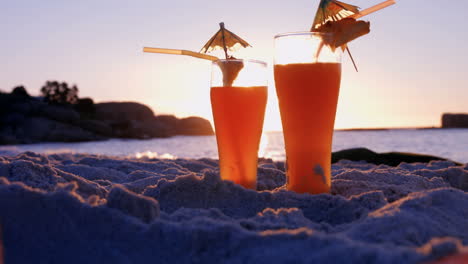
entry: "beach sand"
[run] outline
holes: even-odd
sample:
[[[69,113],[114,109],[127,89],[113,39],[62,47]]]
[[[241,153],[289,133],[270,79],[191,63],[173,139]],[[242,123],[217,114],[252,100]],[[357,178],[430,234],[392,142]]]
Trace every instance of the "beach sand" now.
[[[468,166],[445,161],[434,161],[427,163],[403,163],[395,167],[343,160],[332,165],[332,194],[313,195],[293,193],[280,188],[285,182],[284,163],[261,159],[258,172],[258,191],[249,190],[219,178],[216,160],[207,159],[191,160],[136,159],[79,154],[63,154],[41,155],[29,151],[15,156],[0,156],[0,227],[2,231],[5,263],[263,263],[423,263],[444,257],[468,252]]]

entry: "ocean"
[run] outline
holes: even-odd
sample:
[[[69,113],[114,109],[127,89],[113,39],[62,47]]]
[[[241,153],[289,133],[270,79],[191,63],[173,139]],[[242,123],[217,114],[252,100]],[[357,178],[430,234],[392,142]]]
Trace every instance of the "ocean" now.
[[[21,152],[28,151],[47,154],[58,153],[80,153],[99,154],[113,156],[176,158],[217,158],[217,149],[215,136],[177,136],[170,138],[162,138],[143,140],[133,140],[113,139],[104,141],[77,143],[48,143],[6,146],[0,146],[0,155],[14,155]],[[443,157],[459,162],[468,163],[468,129],[391,129],[389,130],[369,130],[335,131],[333,142],[333,151],[359,147],[365,147],[377,152],[389,152],[393,151],[425,154]],[[285,160],[283,136],[281,132],[265,132],[262,137],[258,156],[277,160]]]

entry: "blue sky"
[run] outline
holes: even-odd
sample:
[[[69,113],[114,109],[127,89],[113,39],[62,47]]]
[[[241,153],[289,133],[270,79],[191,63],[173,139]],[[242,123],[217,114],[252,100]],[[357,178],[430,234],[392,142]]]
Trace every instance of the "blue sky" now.
[[[240,52],[241,56],[273,62],[273,36],[277,33],[308,30],[319,1],[299,0],[293,2],[258,0],[254,1],[240,0],[235,2],[202,0],[140,1],[101,0],[63,1],[54,0],[34,1],[3,1],[0,11],[0,89],[6,91],[19,84],[25,85],[32,94],[38,94],[41,86],[47,80],[67,81],[78,85],[81,97],[89,96],[98,101],[139,101],[152,107],[156,113],[171,113],[181,116],[198,115],[211,118],[209,98],[210,63],[191,58],[167,55],[145,54],[141,52],[143,46],[189,49],[198,51],[218,28],[218,23],[224,21],[227,28],[249,41],[254,48]],[[355,72],[348,58],[344,58],[342,83],[336,123],[338,128],[361,127],[397,127],[438,126],[441,112],[468,112],[468,55],[464,48],[468,40],[468,32],[465,12],[468,8],[468,1],[457,1],[448,6],[449,1],[423,0],[397,0],[397,4],[364,19],[371,21],[371,33],[351,43],[350,47],[361,71]],[[269,103],[265,123],[266,130],[281,130],[273,82],[270,75]],[[349,3],[365,8],[381,1],[350,0]]]

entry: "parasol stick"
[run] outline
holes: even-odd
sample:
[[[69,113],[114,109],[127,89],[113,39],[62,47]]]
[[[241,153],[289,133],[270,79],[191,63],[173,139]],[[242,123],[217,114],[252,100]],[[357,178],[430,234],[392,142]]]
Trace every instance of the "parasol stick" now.
[[[214,56],[209,55],[191,51],[186,50],[170,49],[160,48],[144,47],[142,52],[155,53],[167,54],[180,55],[185,55],[194,57],[208,60],[213,61],[219,60],[219,58]]]
[[[383,2],[366,9],[361,11],[358,13],[354,15],[350,16],[350,18],[358,19],[362,17],[378,11],[392,5],[396,3],[396,1],[394,0],[388,0]]]

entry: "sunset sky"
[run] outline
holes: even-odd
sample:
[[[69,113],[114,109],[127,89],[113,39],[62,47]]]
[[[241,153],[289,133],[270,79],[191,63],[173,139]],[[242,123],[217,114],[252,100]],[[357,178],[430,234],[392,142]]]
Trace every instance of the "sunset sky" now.
[[[0,11],[0,90],[7,91],[17,85],[25,85],[31,94],[36,95],[46,80],[59,80],[78,85],[81,97],[91,97],[98,101],[137,101],[151,106],[156,113],[170,113],[181,117],[195,115],[211,119],[209,96],[210,74],[210,62],[188,57],[142,53],[142,46],[188,49],[198,51],[217,30],[219,22],[224,21],[227,28],[249,41],[253,47],[239,53],[237,57],[254,58],[273,63],[273,36],[279,33],[309,30],[319,1],[315,0],[286,1],[282,0],[246,0],[232,1],[184,0],[162,1],[92,0],[70,1],[56,0],[32,1],[3,1]],[[468,112],[468,57],[466,49],[468,34],[466,19],[468,1],[418,0],[397,0],[397,4],[364,19],[371,21],[371,33],[349,44],[360,71],[356,74],[348,57],[343,59],[343,76],[335,128],[439,126],[441,112]],[[272,75],[270,70],[269,99],[265,121],[265,130],[282,130]],[[380,0],[351,0],[347,2],[365,8],[380,2]]]

